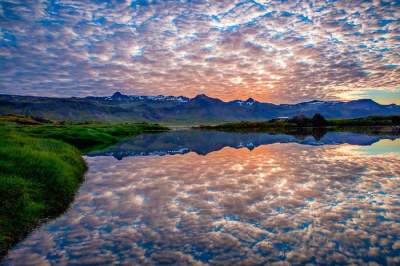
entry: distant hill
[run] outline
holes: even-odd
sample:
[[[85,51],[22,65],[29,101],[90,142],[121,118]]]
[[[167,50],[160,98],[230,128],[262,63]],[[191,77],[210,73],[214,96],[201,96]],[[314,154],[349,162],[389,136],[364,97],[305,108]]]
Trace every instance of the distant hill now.
[[[308,116],[320,113],[327,118],[352,118],[376,115],[400,115],[400,105],[381,105],[369,99],[363,99],[344,102],[338,101],[312,101],[294,104],[277,104],[258,102],[251,98],[245,101],[238,100],[227,102],[202,94],[193,98],[169,96],[135,96],[125,95],[117,92],[108,97],[59,98],[6,95],[0,95],[0,114],[17,114],[34,116],[57,120],[80,121],[96,120],[101,121],[148,121],[178,123],[212,123],[228,121],[257,120],[263,120],[280,117],[290,117],[301,114]]]

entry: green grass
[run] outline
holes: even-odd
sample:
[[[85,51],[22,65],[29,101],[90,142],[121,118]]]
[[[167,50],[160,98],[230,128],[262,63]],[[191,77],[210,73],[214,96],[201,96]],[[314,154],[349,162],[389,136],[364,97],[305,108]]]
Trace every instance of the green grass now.
[[[0,258],[5,255],[9,248],[43,221],[57,216],[65,210],[71,202],[83,179],[86,170],[86,166],[81,153],[111,145],[124,138],[146,131],[166,130],[159,125],[142,123],[120,124],[100,124],[96,123],[82,124],[59,124],[55,123],[49,124],[49,121],[35,123],[36,119],[24,118],[13,119],[0,117],[0,247]]]
[[[140,123],[110,124],[102,124],[95,123],[91,124],[82,124],[60,125],[52,125],[26,126],[20,127],[20,131],[29,135],[37,137],[56,139],[73,145],[84,152],[103,148],[108,146],[114,144],[124,138],[136,135],[142,132],[166,130],[164,128],[156,124]]]
[[[3,127],[0,131],[0,203],[0,255],[4,255],[8,248],[43,220],[53,217],[64,211],[73,198],[74,194],[82,180],[86,169],[85,163],[81,157],[80,151],[70,145],[57,140],[34,138],[13,132],[6,132]]]

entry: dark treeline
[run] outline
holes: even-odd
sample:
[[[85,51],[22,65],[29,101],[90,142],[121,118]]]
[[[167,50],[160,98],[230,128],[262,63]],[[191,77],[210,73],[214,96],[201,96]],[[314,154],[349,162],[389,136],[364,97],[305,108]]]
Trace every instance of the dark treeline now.
[[[288,122],[289,123],[294,124],[300,127],[305,127],[309,126],[314,127],[323,127],[328,125],[328,122],[321,114],[317,113],[311,118],[309,118],[303,115],[296,116],[292,118],[287,120]]]
[[[371,116],[362,118],[348,119],[332,119],[326,120],[321,114],[317,113],[312,117],[310,118],[306,116],[302,115],[296,116],[292,118],[286,120],[288,124],[295,125],[301,127],[315,127],[338,126],[393,126],[400,125],[400,116]],[[279,120],[273,119],[268,122],[276,122]]]

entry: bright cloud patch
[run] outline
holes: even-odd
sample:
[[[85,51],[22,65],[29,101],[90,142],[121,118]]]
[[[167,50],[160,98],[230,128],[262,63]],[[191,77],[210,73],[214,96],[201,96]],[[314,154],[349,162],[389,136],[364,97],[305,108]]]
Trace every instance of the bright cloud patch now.
[[[350,98],[354,95],[368,95],[368,91],[396,91],[399,86],[400,74],[399,64],[400,60],[400,6],[398,1],[170,1],[21,1],[0,1],[0,87],[1,93],[59,96],[108,95],[117,90],[132,94],[157,94],[193,96],[202,93],[228,100],[252,97],[258,100],[277,102],[294,102],[313,99],[325,99]]]

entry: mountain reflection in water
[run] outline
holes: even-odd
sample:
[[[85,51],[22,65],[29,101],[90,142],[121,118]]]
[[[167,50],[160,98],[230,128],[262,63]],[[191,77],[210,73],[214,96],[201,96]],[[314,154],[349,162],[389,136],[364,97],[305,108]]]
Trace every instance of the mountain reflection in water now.
[[[151,154],[152,151],[163,151],[167,154],[169,149],[186,148],[191,152],[176,155],[127,157],[120,161],[110,156],[86,157],[89,167],[86,179],[70,209],[59,218],[41,227],[13,249],[3,263],[11,265],[115,264],[157,265],[161,264],[182,265],[262,265],[278,262],[294,264],[365,264],[371,262],[393,265],[400,265],[400,150],[386,149],[380,153],[382,145],[399,147],[399,139],[378,141],[381,137],[345,133],[338,138],[338,133],[328,133],[318,141],[309,136],[301,140],[284,135],[247,134],[240,136],[229,133],[195,132],[189,131],[177,133],[172,132],[159,135],[145,135],[115,146],[102,154],[115,155],[118,150]],[[363,147],[339,143],[348,143],[364,145],[375,143],[366,151]],[[251,144],[253,149],[239,148]],[[152,144],[147,138],[158,140]],[[186,139],[196,141],[190,144]]]
[[[307,145],[336,145],[340,144],[365,145],[370,145],[383,139],[394,140],[400,136],[396,135],[385,134],[377,135],[370,135],[358,133],[344,132],[327,132],[323,130],[313,132],[313,135],[296,135],[280,134],[258,133],[241,133],[216,131],[194,130],[180,130],[162,133],[150,134],[143,134],[129,140],[121,142],[105,150],[90,153],[89,156],[113,156],[118,159],[121,159],[128,156],[145,156],[175,154],[184,154],[190,152],[194,152],[198,154],[205,155],[211,152],[219,150],[225,147],[241,148],[246,147],[250,150],[261,145],[280,143],[297,143]]]

